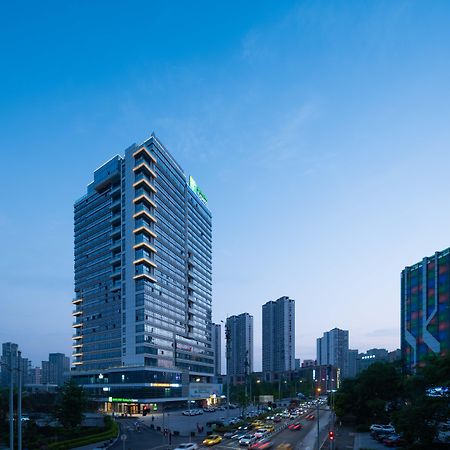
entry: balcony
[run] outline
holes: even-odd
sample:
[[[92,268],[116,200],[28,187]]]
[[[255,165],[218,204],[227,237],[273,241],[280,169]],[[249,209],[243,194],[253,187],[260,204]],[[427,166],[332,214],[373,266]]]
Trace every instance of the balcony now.
[[[76,310],[78,309],[74,310],[72,313],[72,316],[80,316],[82,315],[82,311],[80,310]]]
[[[153,268],[154,267],[149,267],[141,263],[136,263],[135,270],[135,274],[134,279],[139,279],[143,278],[147,279],[152,282],[156,282],[156,278],[154,277]]]
[[[112,279],[116,279],[121,277],[121,271],[122,273],[121,267],[116,268],[118,269],[113,270],[111,274],[110,273],[110,278]]]
[[[143,257],[143,258],[138,259],[133,262],[135,265],[140,264],[146,264],[152,267],[156,268],[157,266],[154,261],[151,260],[147,258]]]
[[[75,340],[79,340],[83,338],[83,335],[81,334],[76,334],[72,336],[72,339]]]
[[[137,165],[133,169],[134,172],[137,173],[140,171],[145,171],[151,176],[154,178],[156,178],[156,174],[148,164],[140,159],[139,161],[136,161]]]
[[[83,298],[76,298],[78,299],[73,299],[72,302],[72,304],[76,305],[81,303],[83,300]]]
[[[84,345],[80,342],[71,346],[73,347],[71,348],[80,348]]]
[[[121,289],[121,282],[119,281],[114,281],[111,287],[110,291],[116,291],[120,289]]]
[[[111,238],[118,237],[122,236],[121,235],[121,227],[119,226],[115,226],[117,227],[113,227],[111,231]]]
[[[110,221],[111,224],[114,225],[120,224],[121,220],[121,212],[119,211],[117,212],[112,214]]]
[[[158,191],[156,189],[151,182],[145,175],[141,174],[135,178],[137,178],[134,184],[133,185],[134,188],[136,188],[143,185],[148,187],[150,189],[155,193]]]
[[[72,355],[74,357],[80,357],[84,354],[83,353],[77,352],[73,352]]]
[[[118,194],[120,197],[121,189],[121,185],[119,184],[115,186],[111,189],[111,196],[115,198]]]
[[[81,365],[84,363],[81,361],[75,361],[74,360],[73,365]]]
[[[147,218],[155,223],[157,222],[156,218],[153,217],[153,216],[147,208],[142,208],[142,209],[134,214],[133,217],[135,219],[142,217],[147,217]]]
[[[79,323],[77,322],[71,325],[73,326],[71,327],[76,328],[80,328],[82,327],[82,323]]]
[[[121,200],[120,198],[112,202],[110,206],[110,210],[113,212],[120,210],[121,206]]]
[[[120,239],[113,241],[113,242],[110,248],[111,251],[118,250],[122,249],[121,248],[121,240]]]
[[[136,234],[141,233],[147,233],[148,235],[153,237],[155,238],[158,236],[146,225],[137,226],[139,227],[134,230],[135,235]]]
[[[153,277],[148,274],[142,273],[143,274],[138,274],[133,277],[135,280],[142,279],[146,279],[151,282],[154,283],[158,282],[157,281],[156,278]]]
[[[110,262],[112,266],[113,265],[121,264],[121,253],[117,253],[119,254],[114,254],[113,253],[112,258]]]
[[[152,161],[156,164],[157,162],[154,156],[149,152],[147,148],[143,147],[142,147],[136,151],[133,155],[133,156],[135,159],[139,157],[140,156],[147,156]]]
[[[147,242],[142,242],[138,244],[137,244],[133,247],[135,250],[144,249],[154,253],[157,253],[157,249],[155,248]]]
[[[148,204],[149,205],[155,207],[153,208],[157,208],[157,206],[150,195],[142,189],[140,189],[135,192],[136,198],[132,201],[136,204],[137,203],[143,203],[147,202]]]

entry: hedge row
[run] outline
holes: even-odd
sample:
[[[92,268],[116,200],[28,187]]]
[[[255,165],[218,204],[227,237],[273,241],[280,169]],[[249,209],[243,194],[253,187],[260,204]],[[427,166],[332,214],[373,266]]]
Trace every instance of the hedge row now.
[[[114,422],[111,423],[110,429],[101,433],[89,436],[58,442],[53,443],[47,446],[49,450],[66,450],[86,445],[92,444],[97,442],[104,441],[114,438],[118,435],[118,425]]]

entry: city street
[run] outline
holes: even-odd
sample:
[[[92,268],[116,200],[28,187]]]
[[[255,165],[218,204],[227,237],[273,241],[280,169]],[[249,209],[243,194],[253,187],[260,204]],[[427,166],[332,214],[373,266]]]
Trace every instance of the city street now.
[[[223,411],[217,411],[213,413],[205,413],[199,416],[183,416],[181,411],[165,414],[155,414],[152,422],[151,415],[141,418],[126,418],[118,420],[121,427],[121,433],[127,436],[125,441],[119,439],[111,449],[116,450],[163,450],[175,448],[178,443],[191,441],[199,444],[201,448],[206,448],[201,443],[211,428],[206,426],[206,421],[217,420],[225,416]],[[316,420],[309,421],[304,419],[305,413],[302,417],[292,420],[286,419],[277,425],[276,430],[273,434],[272,440],[275,446],[282,443],[289,443],[297,450],[314,450],[317,440],[317,424]],[[330,417],[330,410],[320,410],[320,440],[321,444],[327,437],[328,427]],[[213,446],[214,449],[221,450],[241,448],[237,440],[223,439],[221,443]],[[157,426],[163,428],[163,421],[165,427],[175,431],[179,431],[183,436],[171,436],[171,443],[160,431],[156,431]],[[293,431],[289,430],[286,425],[300,421],[304,426],[303,430]],[[195,431],[198,423],[199,427],[204,427],[204,431],[189,439],[189,430]],[[239,414],[239,410],[230,410],[230,418]],[[156,429],[151,428],[152,423]],[[135,423],[140,423],[137,428]],[[310,411],[315,412],[315,409]]]

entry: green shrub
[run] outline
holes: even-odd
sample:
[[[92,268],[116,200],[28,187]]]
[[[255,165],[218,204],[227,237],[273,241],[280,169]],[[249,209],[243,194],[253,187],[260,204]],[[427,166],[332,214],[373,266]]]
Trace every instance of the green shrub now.
[[[88,436],[83,437],[79,437],[74,439],[51,443],[53,444],[48,445],[48,450],[66,450],[91,444],[102,441],[104,441],[115,438],[119,431],[117,423],[111,421],[110,424],[109,429],[100,433]]]

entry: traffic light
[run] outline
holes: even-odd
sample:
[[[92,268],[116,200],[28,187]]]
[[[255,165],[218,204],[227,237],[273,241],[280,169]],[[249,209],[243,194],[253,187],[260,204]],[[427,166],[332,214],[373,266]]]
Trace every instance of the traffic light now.
[[[335,436],[334,435],[334,431],[329,431],[328,436],[329,434],[329,440],[332,441],[333,441]]]

